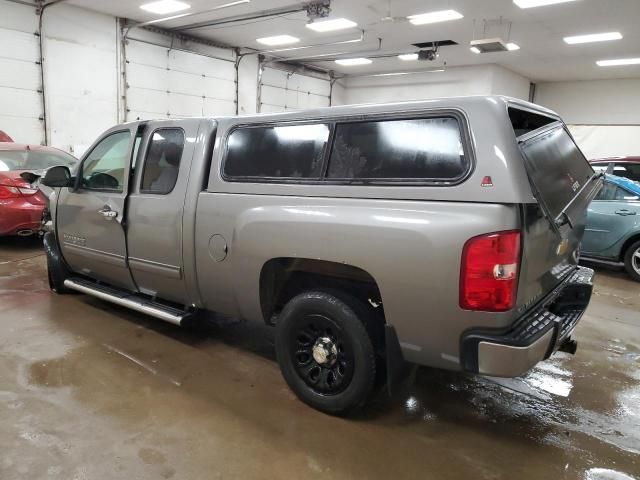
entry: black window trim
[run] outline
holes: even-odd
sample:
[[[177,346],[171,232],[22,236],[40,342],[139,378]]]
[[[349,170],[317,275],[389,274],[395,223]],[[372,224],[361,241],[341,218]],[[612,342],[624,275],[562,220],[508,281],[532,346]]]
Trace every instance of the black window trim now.
[[[129,140],[129,146],[131,146],[131,137],[135,137],[130,128],[126,128],[110,132],[99,139],[87,153],[80,163],[75,185],[73,190],[84,190],[92,192],[100,192],[118,194],[124,194],[126,185],[122,185],[122,189],[94,188],[90,188],[83,185],[84,175],[84,165],[88,158],[96,147],[106,139],[114,135],[127,132],[130,135]],[[129,160],[128,168],[131,169],[131,157]],[[131,149],[129,149],[129,150],[131,154]]]
[[[364,178],[360,177],[352,178],[327,178],[328,168],[325,174],[326,181],[335,184],[362,185],[381,184],[379,183],[395,185],[399,184],[406,185],[423,185],[427,184],[432,185],[449,185],[459,183],[461,178],[465,178],[470,170],[471,160],[469,160],[468,165],[464,172],[457,177],[445,179],[437,178],[410,178],[396,177]],[[463,147],[464,156],[468,158],[468,154],[462,132],[463,128],[459,118],[453,115],[430,115],[425,117],[415,118],[412,116],[408,118],[378,119],[372,119],[368,118],[360,120],[355,120],[347,122],[336,122],[334,129],[339,125],[354,123],[372,123],[390,121],[398,121],[453,118],[457,122],[460,135],[460,139]],[[330,163],[334,145],[332,143],[329,155],[327,168]],[[335,141],[335,133],[333,139]]]
[[[176,180],[171,190],[162,193],[144,189],[142,188],[144,176],[146,170],[150,144],[153,140],[153,137],[156,132],[163,130],[177,130],[181,131],[183,138],[183,142],[178,171],[179,174],[186,141],[186,132],[182,127],[176,126],[170,127],[158,127],[151,131],[148,137],[148,140],[145,146],[145,155],[142,164],[142,170],[138,184],[138,194],[165,196],[171,194],[177,185],[178,177],[176,177]]]
[[[444,108],[446,109],[420,110],[387,113],[359,114],[291,120],[241,123],[234,125],[227,130],[222,138],[223,144],[222,160],[220,164],[220,174],[223,181],[238,183],[327,185],[374,186],[456,186],[465,182],[474,172],[476,165],[476,158],[468,119],[464,111],[456,108]],[[459,177],[452,180],[403,178],[381,179],[327,179],[329,161],[335,138],[336,124],[402,120],[415,120],[451,117],[457,119],[464,154],[468,159],[466,171]],[[231,134],[237,129],[297,125],[307,125],[310,124],[325,124],[329,126],[329,135],[323,156],[323,166],[320,178],[249,177],[231,176],[225,174],[224,170],[228,155],[228,141]]]

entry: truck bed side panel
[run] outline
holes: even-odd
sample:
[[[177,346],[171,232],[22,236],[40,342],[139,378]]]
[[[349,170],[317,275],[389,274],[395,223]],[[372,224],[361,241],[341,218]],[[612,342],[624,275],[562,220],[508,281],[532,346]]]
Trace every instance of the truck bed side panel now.
[[[516,206],[475,203],[303,197],[201,192],[199,196],[196,217],[196,248],[197,276],[204,304],[209,309],[250,320],[262,320],[259,295],[259,280],[262,267],[271,259],[281,257],[297,257],[343,263],[363,269],[376,280],[382,297],[387,322],[395,326],[407,360],[444,368],[458,369],[459,335],[471,326],[501,327],[513,320],[513,313],[491,314],[461,310],[458,303],[460,260],[463,244],[471,237],[488,232],[519,228],[519,212]],[[225,260],[219,261],[221,237],[226,243],[228,251]]]

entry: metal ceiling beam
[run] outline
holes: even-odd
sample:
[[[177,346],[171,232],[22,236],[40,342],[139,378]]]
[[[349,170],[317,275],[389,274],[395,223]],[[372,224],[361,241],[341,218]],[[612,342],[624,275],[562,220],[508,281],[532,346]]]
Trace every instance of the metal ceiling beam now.
[[[250,2],[250,0],[237,0],[213,7],[205,10],[194,12],[178,14],[152,20],[136,23],[131,25],[130,28],[137,28],[154,25],[165,22],[181,18],[185,18],[202,15],[215,12],[219,10],[241,5],[245,4]]]
[[[279,61],[298,62],[302,63],[306,62],[333,61],[337,59],[351,58],[357,56],[373,56],[382,50],[382,38],[377,38],[378,43],[377,47],[373,49],[354,51],[348,51],[327,53],[307,56],[289,57],[276,57],[276,59],[271,61]]]
[[[243,14],[236,15],[222,18],[204,21],[194,23],[176,27],[173,30],[181,31],[197,29],[234,23],[283,15],[307,11],[309,7],[309,3],[298,3],[292,5]]]
[[[271,54],[275,54],[285,52],[297,51],[306,49],[340,45],[344,44],[357,43],[364,41],[364,31],[362,31],[359,37],[353,39],[329,42],[314,44],[300,46],[294,47],[290,47],[274,49],[258,50],[254,50],[241,54],[241,56],[254,55],[258,54],[259,55],[264,54],[270,56],[276,56]],[[287,58],[285,57],[276,57],[279,58]]]

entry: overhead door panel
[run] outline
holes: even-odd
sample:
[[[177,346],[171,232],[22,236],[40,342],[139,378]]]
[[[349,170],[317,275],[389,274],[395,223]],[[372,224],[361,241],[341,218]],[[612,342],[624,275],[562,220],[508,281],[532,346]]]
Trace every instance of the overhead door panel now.
[[[236,111],[236,88],[235,67],[233,61],[219,59],[196,53],[181,51],[131,40],[126,48],[127,120],[217,115],[233,115]]]
[[[0,128],[12,137],[16,142],[38,144],[45,142],[42,117],[42,96],[40,90],[41,80],[40,76],[38,38],[35,34],[37,30],[37,18],[32,8],[19,5],[3,5],[3,13],[0,17]]]
[[[260,112],[281,112],[281,111],[330,106],[330,79],[323,79],[279,69],[264,67],[262,73],[260,83]]]

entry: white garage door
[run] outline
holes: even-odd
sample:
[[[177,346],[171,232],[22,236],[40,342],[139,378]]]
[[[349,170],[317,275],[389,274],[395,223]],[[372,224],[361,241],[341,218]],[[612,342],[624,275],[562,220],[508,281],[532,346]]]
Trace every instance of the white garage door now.
[[[260,85],[259,112],[280,112],[288,110],[292,110],[330,106],[330,81],[268,67],[263,67]]]
[[[4,131],[17,142],[24,143],[40,144],[44,142],[44,134],[42,117],[42,96],[39,90],[41,82],[40,76],[38,38],[35,34],[38,28],[36,16],[32,7],[3,3],[0,16],[0,130]]]
[[[130,40],[126,50],[127,110],[126,120],[199,116],[234,115],[236,111],[235,65],[233,61],[221,60],[198,54],[175,50]]]

